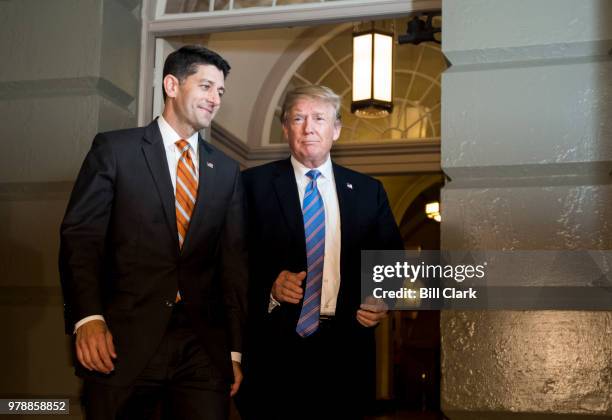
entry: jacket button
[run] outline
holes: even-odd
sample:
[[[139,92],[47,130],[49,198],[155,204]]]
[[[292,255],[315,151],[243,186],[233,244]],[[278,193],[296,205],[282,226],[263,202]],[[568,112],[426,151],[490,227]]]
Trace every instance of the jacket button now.
[[[174,302],[170,301],[171,300],[167,300],[166,299],[165,304],[167,307],[172,307],[174,306]]]

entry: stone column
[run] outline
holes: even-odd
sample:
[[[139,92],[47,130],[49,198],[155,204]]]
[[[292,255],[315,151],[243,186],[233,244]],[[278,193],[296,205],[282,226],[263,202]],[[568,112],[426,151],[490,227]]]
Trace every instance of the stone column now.
[[[602,0],[447,0],[443,2],[443,51],[453,66],[442,76],[442,167],[450,179],[442,193],[442,249],[529,250],[612,249],[612,57],[612,1]],[[525,419],[608,418],[612,415],[612,312],[547,311],[446,311],[441,314],[442,352],[442,408],[450,419]]]
[[[73,374],[69,349],[71,344],[63,332],[62,304],[57,265],[60,223],[74,179],[96,132],[135,125],[140,45],[140,0],[2,0],[0,4],[0,48],[2,59],[0,70],[0,190],[0,320],[3,339],[0,348],[0,393],[1,397],[70,396],[75,404],[80,385]]]

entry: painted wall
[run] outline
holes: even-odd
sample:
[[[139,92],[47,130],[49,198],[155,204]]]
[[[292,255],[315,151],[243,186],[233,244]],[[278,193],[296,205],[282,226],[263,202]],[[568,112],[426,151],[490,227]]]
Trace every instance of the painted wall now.
[[[236,137],[246,143],[248,139],[248,127],[253,109],[263,83],[279,58],[300,33],[304,31],[304,27],[211,34],[208,43],[209,47],[223,55],[228,61],[232,67],[231,73],[227,81],[227,90],[222,107],[215,120]]]
[[[612,188],[609,173],[612,166],[612,64],[609,53],[612,49],[612,2],[604,0],[515,0],[444,0],[443,50],[453,65],[442,77],[442,167],[452,179],[442,193],[442,248],[449,249],[527,250],[612,249]],[[591,415],[612,416],[611,384],[612,360],[612,312],[529,311],[461,312],[442,312],[442,407],[450,419],[553,418],[580,418]]]
[[[134,101],[137,97],[140,25],[139,0],[52,0],[0,1],[0,52],[3,64],[0,68],[0,139],[0,293],[0,322],[5,339],[0,351],[3,372],[0,376],[0,396],[78,396],[79,383],[72,373],[69,339],[63,334],[62,301],[57,270],[59,227],[73,182],[96,132],[136,125]],[[75,406],[75,417],[80,410]]]

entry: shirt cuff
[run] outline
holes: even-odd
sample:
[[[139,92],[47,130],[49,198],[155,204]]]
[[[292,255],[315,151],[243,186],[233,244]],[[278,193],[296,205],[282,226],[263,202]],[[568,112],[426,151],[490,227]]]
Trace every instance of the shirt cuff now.
[[[94,320],[100,320],[105,322],[104,316],[100,315],[92,315],[84,318],[77,322],[75,325],[73,333],[76,334],[77,330],[83,325],[88,322]]]
[[[241,363],[242,355],[240,352],[231,352],[231,360],[238,363]]]
[[[270,313],[277,307],[281,305],[272,295],[272,293],[270,293],[268,309],[268,313]]]

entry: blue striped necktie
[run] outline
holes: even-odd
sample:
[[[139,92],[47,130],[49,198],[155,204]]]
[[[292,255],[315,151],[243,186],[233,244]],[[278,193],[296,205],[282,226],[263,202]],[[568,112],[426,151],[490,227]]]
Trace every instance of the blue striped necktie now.
[[[317,187],[317,178],[322,174],[317,170],[311,170],[305,174],[311,179],[306,188],[303,203],[303,217],[306,242],[307,262],[307,273],[304,299],[296,330],[301,337],[307,337],[316,331],[319,325],[321,298],[321,291],[323,272],[325,245],[325,212],[322,198]]]

